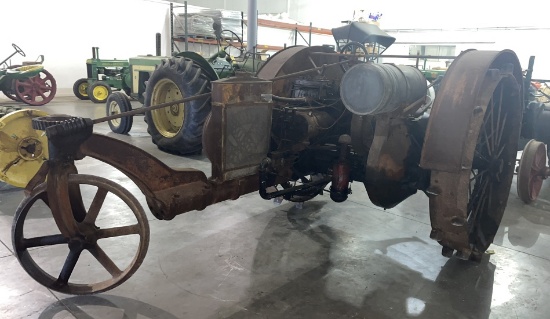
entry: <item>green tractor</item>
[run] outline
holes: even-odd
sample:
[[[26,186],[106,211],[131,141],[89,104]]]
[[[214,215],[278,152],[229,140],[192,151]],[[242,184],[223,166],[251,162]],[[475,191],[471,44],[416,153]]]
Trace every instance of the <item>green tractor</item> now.
[[[239,71],[256,72],[263,64],[267,55],[244,53],[244,45],[238,36],[234,35],[238,42],[227,41],[219,39],[220,50],[215,54],[207,59],[194,52],[180,52],[171,57],[139,57],[130,59],[130,66],[132,77],[132,92],[138,92],[143,98],[143,103],[145,107],[178,100],[198,94],[210,92],[210,83],[219,79],[235,75]],[[181,154],[192,154],[202,151],[202,129],[211,109],[210,98],[194,100],[145,113],[145,120],[148,125],[148,132],[159,149],[170,153]],[[112,115],[131,110],[131,104],[125,95],[119,92],[114,92],[107,100],[106,107],[107,115]],[[132,116],[109,121],[109,126],[114,133],[126,134],[130,131],[132,124]]]
[[[103,60],[99,58],[99,47],[92,47],[92,59],[86,60],[87,74],[87,78],[78,79],[73,86],[73,92],[76,97],[82,100],[90,100],[95,103],[104,103],[113,90],[122,90],[130,95],[130,88],[128,83],[130,83],[129,62],[125,60]]]

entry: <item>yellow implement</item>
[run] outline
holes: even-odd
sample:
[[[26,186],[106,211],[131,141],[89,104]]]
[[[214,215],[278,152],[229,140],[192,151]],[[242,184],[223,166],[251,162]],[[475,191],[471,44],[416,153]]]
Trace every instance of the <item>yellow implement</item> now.
[[[47,112],[31,109],[26,109],[13,112],[1,118],[0,119],[0,180],[16,187],[25,187],[42,165],[48,158],[48,146],[47,139],[43,131],[33,130],[31,122],[33,118],[47,116]]]

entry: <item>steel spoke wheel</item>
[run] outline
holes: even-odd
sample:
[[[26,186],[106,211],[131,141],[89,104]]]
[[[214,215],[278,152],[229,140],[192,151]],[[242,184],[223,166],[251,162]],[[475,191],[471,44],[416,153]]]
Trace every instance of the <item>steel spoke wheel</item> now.
[[[54,98],[57,88],[56,81],[52,75],[43,68],[38,75],[28,78],[15,80],[14,87],[15,94],[19,100],[29,105],[35,106],[39,106],[47,104]]]
[[[530,140],[525,146],[520,160],[517,178],[517,189],[518,195],[522,201],[528,204],[536,200],[540,192],[543,181],[546,177],[546,148],[544,143],[534,140]]]
[[[431,237],[439,242],[443,247],[442,253],[446,256],[451,256],[456,250],[456,256],[463,259],[479,260],[494,239],[503,216],[513,179],[522,114],[521,91],[522,80],[521,67],[514,53],[510,51],[482,51],[470,50],[462,53],[451,66],[443,79],[439,93],[436,97],[431,111],[422,152],[421,167],[431,170],[430,186],[426,191],[430,198],[430,216],[432,227]]]
[[[30,221],[33,217],[27,219],[29,211],[41,201],[47,204],[46,182],[33,190],[31,194],[24,199],[17,209],[12,228],[12,238],[14,251],[21,265],[32,278],[49,289],[70,294],[86,294],[102,292],[116,287],[131,277],[141,264],[146,254],[149,241],[149,228],[145,213],[136,198],[120,185],[100,177],[80,174],[72,174],[68,179],[70,187],[91,187],[95,189],[95,194],[83,219],[77,217],[77,230],[74,237],[68,238],[52,230],[51,234],[36,236],[29,236],[25,234],[30,230],[24,227],[26,221]],[[108,213],[104,208],[112,200],[110,195],[122,202],[131,210],[133,219],[129,224],[120,226],[98,227],[102,215]],[[54,256],[62,259],[57,262],[63,266],[56,271],[47,271],[44,267],[39,265],[39,253],[33,253],[50,246],[66,246],[69,251],[65,254],[46,254],[48,258],[44,266],[52,265]],[[135,236],[139,237],[136,254],[126,267],[118,268],[122,260],[115,260],[129,251],[127,245]],[[117,254],[109,254],[109,249],[114,239],[117,244]],[[80,259],[85,251],[90,253],[89,260],[79,264]],[[114,205],[117,214],[116,222],[122,215],[121,205]],[[104,268],[103,275],[97,276],[97,266]],[[84,274],[83,278],[72,280],[75,273]],[[76,202],[82,198],[71,198]]]

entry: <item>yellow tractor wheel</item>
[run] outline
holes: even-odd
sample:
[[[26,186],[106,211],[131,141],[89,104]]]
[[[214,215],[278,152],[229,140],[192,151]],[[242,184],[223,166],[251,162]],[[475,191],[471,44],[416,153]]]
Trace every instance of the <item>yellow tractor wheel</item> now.
[[[106,83],[102,81],[96,81],[88,87],[87,93],[90,100],[95,103],[105,103],[108,97],[111,93],[111,87]]]
[[[87,100],[89,99],[88,92],[87,92],[89,84],[88,85],[88,80],[85,78],[81,78],[74,83],[73,88],[73,92],[75,96],[81,100]]]
[[[26,109],[13,112],[1,118],[0,119],[0,180],[16,187],[25,187],[38,171],[42,165],[48,158],[48,143],[44,132],[32,129],[32,118],[47,116],[47,112],[31,109]]]

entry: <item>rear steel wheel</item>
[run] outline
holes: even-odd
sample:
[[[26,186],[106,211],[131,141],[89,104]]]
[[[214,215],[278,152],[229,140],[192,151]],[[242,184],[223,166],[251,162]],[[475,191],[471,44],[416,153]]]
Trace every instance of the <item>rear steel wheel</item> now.
[[[522,201],[528,204],[536,200],[541,189],[543,181],[546,175],[546,148],[544,143],[534,140],[530,140],[526,145],[523,150],[522,156],[520,160],[517,178],[517,189],[518,195]]]
[[[443,255],[450,256],[455,250],[458,258],[478,260],[492,242],[500,224],[506,205],[513,177],[522,112],[521,92],[522,78],[520,65],[514,53],[506,50],[500,52],[470,50],[462,53],[451,66],[442,82],[440,91],[435,100],[431,113],[422,154],[421,167],[431,170],[430,186],[427,191],[430,197],[430,213],[432,228],[431,237],[439,242],[443,247]]]
[[[14,91],[17,98],[28,105],[39,106],[49,103],[55,96],[57,87],[55,78],[47,71],[43,68],[38,75],[25,79],[19,79],[14,81]]]
[[[60,233],[28,237],[25,225],[30,210],[41,200],[49,207],[45,183],[35,188],[29,196],[25,198],[16,211],[12,228],[12,238],[15,255],[26,272],[39,283],[50,289],[64,293],[81,295],[102,292],[116,287],[131,277],[141,264],[146,254],[149,241],[149,228],[147,219],[142,207],[133,195],[116,183],[96,176],[73,174],[68,177],[69,187],[76,187],[78,191],[70,193],[80,195],[80,185],[91,185],[97,189],[94,197],[83,218],[74,217],[77,227],[75,235],[69,238]],[[132,224],[122,226],[103,228],[98,227],[98,216],[104,206],[108,194],[112,194],[123,202],[131,211],[134,217]],[[38,264],[40,255],[34,252],[48,246],[57,245],[67,245],[69,251],[58,273],[51,273]],[[137,251],[128,265],[121,269],[112,258],[121,256],[110,256],[103,250],[115,238],[123,236],[124,240],[116,242],[121,247],[120,254],[127,252],[127,242],[133,234],[139,236]],[[107,271],[106,276],[92,276],[97,274],[88,262],[78,264],[79,259],[84,251],[88,251],[98,263]],[[80,281],[71,280],[75,270],[85,275]],[[43,266],[48,266],[54,263],[54,255],[48,254],[48,260]],[[71,203],[76,203],[83,198],[71,198]],[[117,220],[122,217],[118,215]]]

